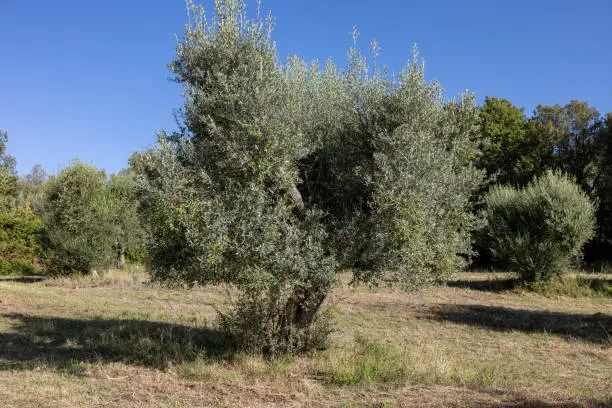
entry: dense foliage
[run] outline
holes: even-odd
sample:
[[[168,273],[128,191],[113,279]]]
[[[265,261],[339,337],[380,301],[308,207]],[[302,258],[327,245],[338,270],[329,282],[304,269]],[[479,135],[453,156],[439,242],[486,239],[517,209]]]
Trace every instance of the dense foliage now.
[[[610,115],[602,117],[598,111],[585,102],[573,101],[564,106],[558,105],[548,106],[538,105],[531,117],[522,116],[522,109],[516,108],[507,100],[495,98],[487,98],[481,110],[481,129],[483,137],[483,155],[479,162],[479,167],[484,168],[492,179],[490,184],[507,184],[517,186],[524,186],[535,177],[539,176],[550,170],[560,170],[571,176],[591,199],[599,203],[597,218],[598,229],[596,237],[588,247],[587,256],[592,259],[607,257],[612,253],[612,175],[610,171],[612,160],[612,140],[610,132]]]
[[[136,214],[136,204],[133,200],[130,180],[125,176],[115,176],[107,183],[105,172],[91,166],[76,162],[60,172],[58,176],[50,179],[46,191],[46,210],[44,218],[44,241],[46,252],[46,261],[49,272],[56,274],[87,273],[96,268],[108,267],[118,262],[122,266],[126,249],[137,241],[141,233]]]
[[[580,191],[579,187],[566,176],[549,171],[542,176],[534,179],[525,187],[520,189],[509,186],[499,186],[492,188],[486,197],[489,243],[491,251],[498,262],[519,273],[522,279],[528,282],[546,280],[565,272],[581,258],[583,245],[593,236],[595,225],[595,208],[586,194]]]
[[[6,153],[6,145],[8,141],[8,133],[0,128],[0,211],[9,211],[12,207],[14,197],[16,193],[16,182],[17,180],[15,167],[16,163],[15,158]]]
[[[478,166],[486,169],[487,174],[493,182],[501,184],[526,185],[534,171],[534,165],[530,158],[530,149],[526,135],[525,122],[526,118],[522,110],[514,106],[507,100],[487,96],[480,111],[482,138],[483,136],[482,156],[479,160]]]
[[[221,322],[244,347],[272,354],[316,348],[327,329],[318,321],[320,307],[337,280],[340,266],[354,266],[356,280],[371,282],[396,281],[411,289],[443,280],[465,264],[471,253],[470,232],[477,222],[469,211],[471,195],[483,178],[472,164],[478,153],[478,114],[471,94],[447,103],[439,84],[425,82],[422,64],[415,58],[394,80],[374,67],[372,75],[356,46],[351,49],[348,69],[340,70],[330,61],[323,70],[293,57],[281,66],[270,38],[270,19],[248,20],[242,0],[216,3],[217,18],[207,22],[201,9],[192,8],[194,23],[188,26],[172,67],[186,94],[181,134],[160,134],[156,148],[135,156],[132,163],[139,176],[139,194],[143,213],[151,231],[151,274],[155,280],[192,284],[231,282],[243,293],[232,310],[221,315]]]
[[[24,274],[32,272],[41,255],[40,236],[42,225],[41,221],[31,210],[28,202],[26,202],[23,207],[17,209],[11,213],[0,213],[0,274]]]

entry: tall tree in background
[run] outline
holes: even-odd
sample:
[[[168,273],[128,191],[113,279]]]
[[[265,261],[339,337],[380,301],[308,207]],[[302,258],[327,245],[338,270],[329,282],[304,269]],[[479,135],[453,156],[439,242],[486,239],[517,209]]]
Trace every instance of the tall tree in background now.
[[[594,187],[594,183],[598,173],[601,169],[599,163],[601,156],[598,147],[597,138],[602,121],[599,112],[584,102],[574,100],[564,106],[557,105],[549,106],[538,105],[528,123],[528,134],[531,140],[532,150],[538,152],[540,156],[541,167],[561,170],[572,176],[585,192],[592,194]]]
[[[543,174],[548,170],[560,170],[569,175],[592,200],[600,206],[597,215],[598,224],[597,243],[612,241],[612,196],[610,187],[612,158],[610,160],[610,115],[603,119],[598,111],[584,102],[574,100],[565,105],[538,105],[529,119],[524,116],[521,109],[515,108],[507,101],[502,99],[487,97],[481,111],[481,126],[484,139],[482,148],[483,154],[478,164],[487,170],[488,176],[494,176],[493,183],[523,186],[532,179]],[[602,256],[606,250],[593,250],[597,245],[587,245],[587,254],[596,257]]]
[[[40,164],[35,164],[29,174],[24,177],[19,177],[17,181],[16,194],[16,206],[22,206],[27,201],[36,215],[42,216],[44,212],[45,202],[45,192],[48,176],[46,172]]]
[[[26,180],[30,183],[34,185],[39,185],[45,183],[48,179],[48,174],[40,164],[35,164],[32,168],[31,173],[26,176]]]
[[[78,162],[63,170],[48,182],[46,205],[47,209],[44,219],[45,247],[47,254],[47,269],[54,274],[88,273],[93,269],[108,265],[112,250],[112,228],[108,198],[105,189],[105,173],[91,166]]]
[[[593,191],[599,202],[599,206],[597,214],[598,232],[599,243],[604,244],[600,251],[600,255],[604,255],[611,256],[612,240],[612,113],[608,113],[603,121],[602,120],[597,133],[597,140],[594,154],[599,158],[597,165],[597,169],[593,183]]]
[[[0,129],[0,206],[4,207],[4,210],[8,210],[12,200],[16,193],[16,182],[17,180],[15,166],[16,168],[16,162],[14,157],[6,153],[6,145],[8,141],[8,133],[5,131]]]
[[[515,107],[509,100],[487,96],[483,105],[480,110],[482,139],[483,137],[482,155],[479,159],[479,167],[484,168],[494,183],[499,184],[525,185],[531,178],[535,167],[534,162],[526,135],[525,123],[526,119],[522,108]]]

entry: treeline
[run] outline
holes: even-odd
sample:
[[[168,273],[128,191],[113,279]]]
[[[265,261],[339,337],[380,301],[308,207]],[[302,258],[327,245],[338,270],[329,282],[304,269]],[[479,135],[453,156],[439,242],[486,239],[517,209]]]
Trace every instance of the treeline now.
[[[586,103],[573,101],[565,106],[539,106],[531,117],[504,99],[488,98],[480,108],[470,93],[448,101],[438,82],[427,82],[416,53],[399,75],[393,77],[369,63],[358,47],[356,31],[346,68],[340,68],[331,60],[323,67],[293,57],[280,64],[271,36],[271,20],[249,19],[243,0],[216,1],[216,19],[206,19],[202,9],[190,3],[190,21],[170,68],[184,88],[185,102],[179,118],[179,132],[159,134],[155,147],[130,157],[128,169],[112,176],[78,161],[47,180],[39,167],[23,180],[15,176],[14,160],[3,153],[7,135],[3,133],[0,182],[4,224],[0,255],[6,272],[18,272],[39,265],[51,274],[89,273],[95,269],[124,266],[125,258],[147,262],[152,280],[179,285],[231,283],[240,293],[230,309],[220,314],[219,323],[240,348],[274,356],[322,347],[330,332],[329,317],[321,310],[343,270],[352,272],[352,283],[393,284],[410,290],[445,281],[471,263],[478,250],[480,261],[518,272],[525,282],[550,279],[578,264],[586,241],[603,248],[612,241],[612,159],[611,116],[603,117]],[[592,248],[592,257],[606,253]]]
[[[136,170],[133,165],[118,174],[109,177],[102,171],[78,161],[50,178],[40,165],[35,165],[26,177],[18,177],[15,170],[16,160],[6,153],[7,131],[0,131],[0,150],[0,269],[1,273],[32,273],[35,267],[54,274],[81,273],[112,266],[123,267],[126,258],[139,262],[147,259],[146,229],[137,211],[142,205],[135,196]],[[585,102],[573,101],[564,106],[538,106],[531,117],[505,99],[488,97],[478,110],[479,152],[473,164],[487,173],[473,200],[475,213],[484,208],[486,193],[498,185],[522,190],[532,181],[552,171],[561,172],[574,181],[596,206],[596,230],[584,249],[587,260],[608,260],[612,255],[612,113],[604,116]],[[483,228],[474,232],[475,263],[481,266],[508,267],[507,263],[492,258],[491,228]],[[322,183],[308,188],[326,188]],[[538,252],[537,246],[532,246],[532,250]],[[327,191],[331,198],[335,192]]]
[[[90,273],[95,270],[113,267],[124,268],[127,258],[136,262],[142,262],[146,259],[145,240],[145,231],[137,214],[138,204],[134,197],[134,178],[127,170],[108,177],[104,171],[77,161],[61,171],[58,175],[49,177],[40,165],[35,165],[30,174],[24,177],[17,177],[14,167],[15,159],[6,155],[2,162],[11,164],[0,167],[2,193],[0,197],[2,204],[0,215],[0,274],[16,273],[25,274],[43,271],[55,275],[79,273]],[[0,150],[4,151],[8,137],[4,131]]]
[[[530,117],[526,116],[523,109],[515,106],[505,99],[487,97],[480,111],[481,120],[482,154],[476,164],[487,171],[488,185],[507,185],[522,188],[531,181],[551,170],[563,172],[576,182],[597,206],[597,229],[594,238],[586,247],[586,258],[592,260],[612,257],[612,112],[604,116],[586,102],[572,101],[565,105],[538,106]],[[487,245],[482,243],[480,252],[486,251]],[[485,255],[481,262],[486,263],[490,261]]]

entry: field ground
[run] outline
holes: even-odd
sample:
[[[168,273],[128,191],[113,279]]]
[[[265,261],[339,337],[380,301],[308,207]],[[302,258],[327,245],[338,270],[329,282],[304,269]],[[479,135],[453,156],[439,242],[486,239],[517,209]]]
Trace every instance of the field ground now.
[[[231,354],[214,328],[215,308],[223,304],[225,290],[218,288],[172,290],[145,284],[142,271],[126,273],[111,272],[98,278],[56,279],[0,277],[0,407],[198,407],[202,406],[281,407],[569,407],[612,406],[612,297],[589,297],[547,296],[522,290],[508,289],[506,274],[464,273],[446,286],[410,293],[387,289],[339,287],[334,295],[333,310],[338,327],[331,348],[311,356],[270,362],[257,357]],[[610,285],[611,275],[597,275],[595,279]]]

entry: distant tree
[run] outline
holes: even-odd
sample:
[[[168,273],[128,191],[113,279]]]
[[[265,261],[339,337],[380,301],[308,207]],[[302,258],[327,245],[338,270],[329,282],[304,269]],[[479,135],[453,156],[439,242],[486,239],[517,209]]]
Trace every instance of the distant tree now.
[[[0,130],[0,206],[5,210],[10,210],[11,204],[16,192],[16,183],[17,179],[16,174],[16,162],[14,157],[6,153],[6,145],[8,141],[8,134],[5,130]]]
[[[110,210],[112,221],[114,240],[115,238],[114,248],[117,254],[117,267],[121,269],[126,266],[126,255],[139,258],[140,254],[144,251],[143,247],[145,242],[145,231],[142,226],[138,214],[138,203],[135,198],[135,186],[134,175],[127,171],[123,171],[118,174],[112,175],[107,186],[110,196],[110,200],[111,206]]]
[[[88,273],[94,268],[121,267],[125,266],[126,251],[133,250],[139,251],[144,239],[144,234],[137,215],[137,203],[134,197],[134,178],[126,172],[122,172],[107,179],[104,171],[77,161],[49,180],[45,189],[46,197],[44,220],[44,242],[47,255],[47,265],[50,272],[55,274]]]
[[[4,212],[0,213],[0,274],[25,274],[33,272],[35,264],[37,264],[41,254],[40,237],[42,226],[41,220],[32,211],[29,206],[29,202],[26,201],[22,206],[17,208],[10,214]]]
[[[108,263],[108,258],[111,251],[112,243],[109,239],[111,235],[110,215],[105,194],[105,173],[90,166],[77,162],[63,170],[49,181],[47,192],[47,205],[48,211],[45,217],[45,242],[47,253],[48,268],[55,274],[67,274],[77,272],[88,272],[92,269]]]
[[[599,241],[605,245],[601,254],[595,254],[601,256],[605,254],[609,257],[611,256],[612,240],[612,113],[608,113],[605,118],[601,122],[596,135],[597,139],[594,149],[593,156],[597,158],[595,175],[592,182],[592,190],[591,195],[597,198],[599,205],[597,214],[598,234]]]
[[[47,211],[44,218],[44,241],[49,271],[54,274],[87,273],[96,268],[110,265],[114,259],[115,230],[112,214],[112,202],[106,187],[105,172],[85,164],[76,162],[63,170],[48,182],[46,206]]]
[[[34,213],[41,217],[44,212],[46,183],[48,179],[47,173],[40,164],[36,164],[27,176],[18,178],[16,188],[16,206],[22,206],[27,200],[29,203]]]
[[[482,156],[479,160],[479,165],[486,170],[488,175],[494,177],[494,183],[525,186],[532,178],[552,169],[559,169],[571,175],[586,192],[592,192],[599,169],[597,162],[602,158],[597,143],[597,136],[602,123],[599,112],[585,102],[573,101],[566,105],[538,105],[531,117],[527,119],[522,110],[513,106],[509,101],[488,96],[480,111],[482,133],[483,137]]]
[[[526,138],[526,119],[522,108],[515,107],[508,100],[487,96],[480,111],[482,139],[483,137],[482,154],[478,161],[479,167],[484,168],[488,176],[493,178],[495,183],[504,184],[524,185],[531,179],[534,167],[530,158],[529,144]]]
[[[184,88],[186,98],[180,134],[160,134],[155,148],[133,156],[132,164],[138,175],[138,197],[151,234],[151,271],[153,280],[185,284],[232,283],[243,293],[229,312],[220,314],[221,325],[246,349],[274,355],[304,351],[320,345],[326,334],[319,310],[337,281],[341,265],[355,266],[355,280],[373,283],[395,281],[410,289],[445,280],[453,271],[463,266],[470,253],[470,232],[476,221],[469,211],[470,196],[483,179],[473,164],[478,144],[477,110],[471,95],[446,104],[440,85],[425,82],[422,66],[416,58],[394,81],[375,69],[371,74],[356,46],[351,49],[349,68],[342,72],[330,61],[322,73],[317,65],[308,66],[295,57],[280,65],[270,35],[270,20],[248,19],[241,0],[216,1],[217,19],[205,20],[202,9],[191,8],[193,24],[188,26],[171,68]]]
[[[44,170],[40,164],[35,164],[32,168],[31,172],[26,177],[27,181],[32,184],[37,185],[38,185],[42,184],[48,180],[48,176],[46,171]]]
[[[597,135],[602,122],[599,112],[594,108],[590,107],[587,102],[574,101],[564,106],[557,105],[549,106],[538,105],[533,116],[529,121],[528,134],[536,143],[532,143],[532,150],[540,149],[542,168],[551,168],[561,170],[571,175],[584,191],[589,193],[593,191],[595,179],[599,170],[600,153],[597,144]]]

